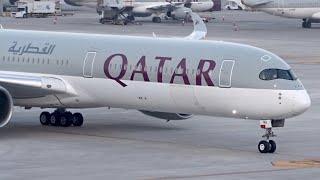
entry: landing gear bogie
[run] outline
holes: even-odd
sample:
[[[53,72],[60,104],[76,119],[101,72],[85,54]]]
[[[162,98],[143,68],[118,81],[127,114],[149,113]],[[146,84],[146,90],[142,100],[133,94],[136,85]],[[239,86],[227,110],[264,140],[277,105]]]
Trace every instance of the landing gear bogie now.
[[[303,19],[302,26],[304,28],[308,28],[309,30],[312,26],[312,24],[311,20],[307,19]]]
[[[47,112],[43,112],[41,113],[39,118],[42,125],[46,125],[57,126],[68,127],[72,125],[75,126],[79,127],[83,125],[83,121],[84,121],[83,117],[81,113],[76,113],[72,114],[71,112],[62,110],[58,109],[60,110],[57,110],[52,113]]]

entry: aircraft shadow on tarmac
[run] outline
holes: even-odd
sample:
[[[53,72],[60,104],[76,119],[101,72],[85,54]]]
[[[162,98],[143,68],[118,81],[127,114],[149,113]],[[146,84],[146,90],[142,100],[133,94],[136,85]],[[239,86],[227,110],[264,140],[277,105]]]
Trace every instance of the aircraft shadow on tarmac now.
[[[14,121],[9,124],[1,129],[0,134],[1,139],[7,139],[14,138],[23,139],[27,137],[28,135],[35,136],[38,134],[51,133],[58,133],[89,136],[103,136],[107,137],[114,133],[120,134],[133,133],[137,134],[147,132],[158,133],[163,134],[162,133],[167,133],[170,131],[174,131],[174,132],[186,130],[185,128],[179,127],[174,124],[168,124],[164,122],[161,124],[154,124],[139,122],[138,123],[132,122],[109,122],[106,120],[102,120],[91,122],[88,119],[89,123],[85,123],[82,127],[63,127],[43,126],[37,122],[20,122]]]

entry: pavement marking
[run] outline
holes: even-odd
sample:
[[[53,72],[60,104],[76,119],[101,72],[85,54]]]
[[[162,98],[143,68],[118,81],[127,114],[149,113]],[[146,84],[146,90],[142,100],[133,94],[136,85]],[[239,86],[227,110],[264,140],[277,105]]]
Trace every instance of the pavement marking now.
[[[145,178],[145,180],[159,180],[176,179],[187,179],[194,178],[207,177],[220,176],[237,175],[254,174],[268,173],[273,172],[289,171],[296,170],[295,168],[287,168],[285,169],[272,169],[262,170],[244,171],[229,172],[221,173],[215,173],[209,174],[211,173],[206,174],[190,175],[174,176],[170,176],[154,178]]]
[[[274,167],[291,168],[309,168],[320,167],[320,159],[306,159],[304,160],[280,160],[274,161],[271,163]]]

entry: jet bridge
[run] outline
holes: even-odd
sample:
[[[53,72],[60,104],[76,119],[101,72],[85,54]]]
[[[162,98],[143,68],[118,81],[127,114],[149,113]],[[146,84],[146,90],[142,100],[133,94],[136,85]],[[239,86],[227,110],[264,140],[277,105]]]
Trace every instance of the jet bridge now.
[[[129,22],[132,22],[134,19],[134,15],[133,17],[132,12],[134,0],[98,0],[97,3],[97,11],[100,16],[99,22],[103,24],[110,22],[114,24],[121,24],[125,25]]]

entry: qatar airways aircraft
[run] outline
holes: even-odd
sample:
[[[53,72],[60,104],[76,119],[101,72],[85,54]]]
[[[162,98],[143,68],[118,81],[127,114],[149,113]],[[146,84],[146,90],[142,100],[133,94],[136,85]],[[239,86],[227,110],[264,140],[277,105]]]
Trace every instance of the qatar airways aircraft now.
[[[313,22],[314,23],[320,23],[320,0],[241,0],[242,4],[243,4],[249,7],[254,10],[257,10],[265,12],[274,15],[283,17],[301,19],[303,20],[302,25],[303,28],[311,28]]]
[[[273,153],[276,149],[276,143],[268,138],[273,137],[272,127],[283,127],[285,119],[296,116],[306,111],[311,103],[307,92],[288,64],[278,56],[265,50],[246,45],[226,42],[199,40],[205,37],[207,30],[202,20],[197,14],[191,13],[195,28],[193,33],[185,38],[168,38],[146,37],[50,32],[0,29],[0,101],[1,105],[0,114],[0,125],[5,126],[9,121],[13,112],[13,106],[49,108],[57,108],[53,113],[41,112],[40,121],[42,125],[63,126],[82,126],[83,120],[81,113],[71,113],[66,109],[81,108],[112,107],[130,109],[136,109],[147,115],[168,120],[180,120],[187,119],[193,115],[202,115],[226,117],[237,119],[260,120],[260,126],[266,129],[265,140],[260,141],[258,148],[261,153]]]

